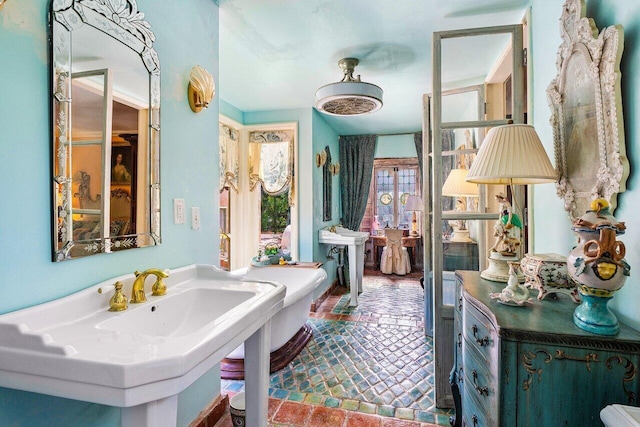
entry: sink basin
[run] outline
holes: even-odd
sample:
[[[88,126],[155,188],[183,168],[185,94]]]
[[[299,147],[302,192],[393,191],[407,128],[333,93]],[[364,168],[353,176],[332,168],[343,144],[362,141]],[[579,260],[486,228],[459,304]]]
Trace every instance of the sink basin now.
[[[351,244],[358,245],[363,244],[369,239],[369,233],[350,230],[342,227],[335,227],[335,233],[327,229],[323,229],[319,231],[319,243],[337,245],[347,245]]]
[[[206,326],[211,326],[223,321],[228,313],[235,307],[255,296],[255,292],[200,288],[198,289],[188,289],[182,292],[170,295],[151,304],[145,304],[126,311],[120,315],[104,321],[95,326],[99,329],[109,330],[124,333],[131,333],[155,336],[182,336],[190,334]]]
[[[130,305],[126,311],[108,312],[108,302],[113,294],[113,283],[121,280],[125,294],[129,297],[134,278],[133,274],[114,278],[58,300],[0,316],[0,386],[126,408],[146,404],[153,405],[169,398],[172,406],[177,406],[177,395],[242,343],[260,343],[269,337],[265,324],[282,308],[286,289],[283,285],[234,277],[212,266],[192,265],[172,270],[165,281],[168,295],[157,297],[151,295],[152,278],[148,279],[145,286],[148,302]],[[254,412],[253,417],[258,420],[261,415]],[[266,393],[263,404],[266,412]],[[259,396],[252,389],[251,396]],[[265,382],[265,394],[269,385]]]

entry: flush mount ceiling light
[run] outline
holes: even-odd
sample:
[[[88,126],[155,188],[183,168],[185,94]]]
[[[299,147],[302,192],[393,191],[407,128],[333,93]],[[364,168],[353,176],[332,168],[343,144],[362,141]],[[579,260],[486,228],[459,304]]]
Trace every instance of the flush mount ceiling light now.
[[[323,86],[317,90],[315,106],[322,113],[339,116],[351,116],[367,114],[379,110],[383,105],[382,101],[383,91],[380,87],[370,83],[361,82],[359,74],[356,79],[352,76],[355,68],[359,62],[357,58],[343,58],[337,63],[343,71],[344,77],[340,82],[333,83]]]

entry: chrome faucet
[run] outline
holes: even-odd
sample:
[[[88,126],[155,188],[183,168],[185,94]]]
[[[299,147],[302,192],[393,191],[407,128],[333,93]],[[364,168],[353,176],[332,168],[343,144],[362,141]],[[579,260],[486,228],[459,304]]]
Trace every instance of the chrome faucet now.
[[[161,279],[169,277],[168,270],[164,271],[156,268],[146,269],[144,272],[135,271],[134,273],[136,277],[133,283],[132,288],[130,303],[141,303],[146,301],[144,286],[147,276],[152,275],[156,275],[156,281],[152,288],[152,295],[157,296],[166,295],[166,286]]]

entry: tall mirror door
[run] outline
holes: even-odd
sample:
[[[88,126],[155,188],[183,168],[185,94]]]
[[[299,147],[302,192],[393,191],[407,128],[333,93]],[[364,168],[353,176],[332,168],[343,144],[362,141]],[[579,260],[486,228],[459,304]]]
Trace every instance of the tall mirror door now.
[[[432,278],[425,300],[432,304],[435,371],[435,398],[437,407],[452,407],[454,398],[450,382],[456,347],[454,340],[455,270],[482,270],[486,265],[487,252],[493,241],[493,225],[498,217],[495,194],[506,193],[505,187],[491,187],[467,183],[465,177],[486,134],[491,127],[507,124],[511,120],[517,123],[524,123],[524,80],[522,54],[522,25],[513,25],[434,33],[433,44],[433,94],[426,99],[425,127],[432,138],[425,143],[430,172],[427,177],[431,206],[430,227],[432,231],[431,248],[425,274]],[[478,57],[462,59],[458,56],[462,46],[477,46]],[[461,60],[472,64],[460,65]]]

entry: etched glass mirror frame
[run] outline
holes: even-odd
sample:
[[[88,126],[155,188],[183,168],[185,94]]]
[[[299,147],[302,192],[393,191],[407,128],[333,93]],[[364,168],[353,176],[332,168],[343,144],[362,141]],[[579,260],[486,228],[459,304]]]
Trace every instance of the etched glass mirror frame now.
[[[612,214],[617,204],[617,195],[626,190],[626,181],[629,174],[629,164],[626,156],[620,83],[620,61],[623,49],[623,30],[621,25],[609,26],[599,33],[593,19],[586,17],[585,0],[567,0],[564,4],[560,24],[562,43],[559,48],[556,61],[558,73],[547,89],[548,102],[552,112],[550,122],[553,128],[556,170],[558,177],[556,187],[558,196],[564,200],[564,208],[572,221],[590,208],[590,203],[595,197],[609,200]]]
[[[155,36],[143,13],[139,11],[135,0],[54,0],[51,4],[50,29],[51,47],[52,117],[51,135],[52,145],[52,219],[53,261],[57,262],[96,254],[160,244],[160,70],[158,56],[153,47]],[[114,225],[107,213],[115,193],[123,193],[118,189],[110,191],[111,197],[90,196],[97,208],[83,210],[74,205],[74,198],[82,191],[77,189],[80,174],[86,176],[85,172],[75,172],[73,167],[72,106],[73,48],[80,38],[73,34],[82,28],[106,34],[106,38],[136,53],[148,75],[148,99],[144,100],[146,109],[142,136],[146,140],[136,142],[140,146],[149,148],[140,150],[139,184],[136,198],[129,194],[130,212],[130,221],[135,214],[140,219],[138,228],[131,233],[114,231]],[[94,232],[84,236],[74,235],[74,225],[83,214],[101,218]],[[94,178],[106,182],[111,182],[111,146],[109,142],[102,150],[102,176]],[[94,55],[99,56],[103,53],[94,45]],[[103,128],[111,130],[103,123]],[[135,184],[131,184],[132,193]]]

